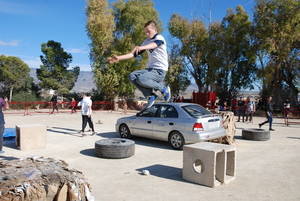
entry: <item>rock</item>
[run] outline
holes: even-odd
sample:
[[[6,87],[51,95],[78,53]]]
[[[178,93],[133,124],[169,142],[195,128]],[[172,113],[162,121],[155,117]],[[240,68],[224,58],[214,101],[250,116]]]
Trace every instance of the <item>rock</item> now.
[[[7,161],[5,160],[0,160],[0,200],[11,201],[19,200],[20,201],[90,201],[91,199],[90,185],[86,181],[82,172],[69,168],[67,163],[63,161],[50,158],[36,157],[21,159]]]

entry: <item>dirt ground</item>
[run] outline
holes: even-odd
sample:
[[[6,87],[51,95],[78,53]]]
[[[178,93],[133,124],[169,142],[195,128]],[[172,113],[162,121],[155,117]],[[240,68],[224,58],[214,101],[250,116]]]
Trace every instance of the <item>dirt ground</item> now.
[[[134,156],[126,159],[102,159],[95,156],[94,151],[94,145],[97,140],[108,138],[119,137],[115,130],[115,123],[118,118],[126,115],[115,112],[102,111],[93,113],[93,118],[97,135],[82,138],[77,133],[81,125],[81,117],[79,113],[73,114],[68,113],[51,115],[45,114],[37,114],[25,116],[10,114],[5,116],[7,128],[12,128],[20,124],[43,124],[47,126],[47,148],[39,150],[25,151],[17,150],[13,143],[4,147],[5,154],[0,155],[0,159],[10,159],[31,156],[42,156],[65,160],[71,168],[78,169],[84,173],[92,187],[92,192],[97,201],[184,201],[206,200],[211,201],[254,201],[300,201],[300,124],[286,127],[281,119],[275,119],[274,130],[271,134],[271,141],[249,141],[241,139],[241,132],[243,128],[257,127],[258,123],[265,119],[260,117],[254,117],[254,123],[237,123],[236,148],[237,146],[236,179],[228,184],[219,186],[215,188],[211,188],[184,181],[181,174],[183,151],[172,150],[167,143],[140,138],[135,139],[136,144]],[[151,175],[147,176],[138,173],[145,169],[149,170]],[[267,128],[266,124],[263,128]]]

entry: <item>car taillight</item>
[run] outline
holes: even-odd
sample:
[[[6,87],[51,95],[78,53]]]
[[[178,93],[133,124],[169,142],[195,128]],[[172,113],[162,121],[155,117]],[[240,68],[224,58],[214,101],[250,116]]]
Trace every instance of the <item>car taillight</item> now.
[[[202,124],[203,123],[195,123],[193,127],[193,131],[203,131],[204,130]]]

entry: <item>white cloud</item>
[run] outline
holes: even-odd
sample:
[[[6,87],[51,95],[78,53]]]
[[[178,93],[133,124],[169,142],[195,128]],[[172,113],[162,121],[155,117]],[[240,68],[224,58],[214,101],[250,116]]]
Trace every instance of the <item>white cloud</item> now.
[[[15,40],[13,40],[9,42],[4,41],[0,40],[0,46],[18,46],[19,45],[19,41]]]
[[[85,54],[89,53],[88,52],[88,51],[82,49],[76,48],[73,48],[65,50],[70,53]]]
[[[40,65],[42,65],[41,61],[39,57],[36,57],[32,59],[23,59],[24,62],[31,68],[40,68]]]

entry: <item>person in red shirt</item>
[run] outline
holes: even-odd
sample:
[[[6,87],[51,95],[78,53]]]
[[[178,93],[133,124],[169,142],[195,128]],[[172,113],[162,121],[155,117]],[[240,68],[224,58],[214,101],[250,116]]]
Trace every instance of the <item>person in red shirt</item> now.
[[[76,109],[77,103],[75,99],[73,98],[72,97],[71,104],[71,113],[76,113]]]

